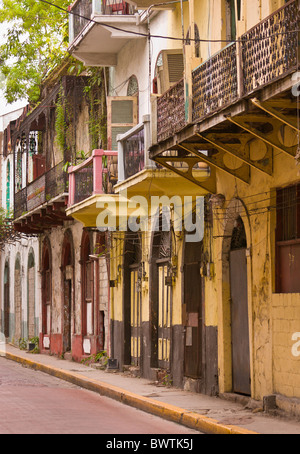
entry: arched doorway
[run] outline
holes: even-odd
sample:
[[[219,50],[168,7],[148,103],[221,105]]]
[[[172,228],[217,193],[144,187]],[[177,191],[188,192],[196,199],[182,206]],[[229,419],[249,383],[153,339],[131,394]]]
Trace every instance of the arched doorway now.
[[[4,273],[4,327],[3,325],[4,331],[4,336],[7,338],[11,337],[10,336],[10,295],[9,291],[10,285],[10,281],[9,262],[7,261],[5,262]]]
[[[171,231],[168,219],[169,213],[166,214],[162,213],[158,218],[153,232],[152,245],[150,302],[151,308],[151,367],[156,367],[167,370],[171,370],[171,337],[172,315],[172,284],[171,261],[172,239]]]
[[[251,395],[250,368],[249,324],[248,307],[248,289],[247,266],[247,256],[246,258],[247,242],[245,228],[241,216],[238,216],[235,220],[231,238],[229,258],[230,282],[231,306],[231,330],[232,378],[232,392],[248,395]]]
[[[123,301],[124,327],[124,363],[136,366],[141,368],[142,354],[142,291],[141,287],[142,283],[142,253],[140,235],[137,233],[128,232],[126,235],[124,249],[124,295]]]
[[[51,248],[49,240],[46,238],[43,243],[42,256],[42,331],[44,339],[44,348],[49,348],[50,347],[51,321],[51,301],[52,287],[51,282],[52,278],[51,267],[52,260],[51,259]]]
[[[74,255],[73,240],[71,232],[67,231],[64,236],[62,248],[61,268],[62,276],[62,290],[63,288],[62,296],[62,334],[63,352],[71,351],[72,337],[72,313],[74,289]]]
[[[35,259],[33,250],[31,250],[28,256],[27,284],[28,293],[27,291],[28,298],[27,313],[28,339],[30,339],[36,336],[37,332],[36,333],[35,312]]]
[[[15,262],[15,290],[14,294],[15,308],[15,338],[17,342],[22,337],[22,304],[21,277],[21,268],[20,259],[19,255],[18,255]]]
[[[202,259],[202,242],[191,242],[185,241],[184,248],[184,262],[183,266],[184,274],[183,297],[183,323],[185,330],[184,361],[184,376],[197,380],[202,377],[202,299],[202,287],[200,271],[200,267]]]

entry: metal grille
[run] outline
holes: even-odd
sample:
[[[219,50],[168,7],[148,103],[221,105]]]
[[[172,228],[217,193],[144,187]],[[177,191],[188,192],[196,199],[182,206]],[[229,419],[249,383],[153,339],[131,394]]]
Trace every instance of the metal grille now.
[[[92,14],[92,2],[89,0],[79,0],[72,9],[74,25],[74,36],[76,37],[89,22],[88,18],[89,19],[90,19]]]
[[[26,187],[16,193],[15,195],[14,212],[14,217],[17,218],[23,215],[27,210],[27,189]]]
[[[122,1],[114,0],[103,0],[105,1],[96,0],[95,3],[90,0],[78,0],[74,5],[71,10],[74,26],[74,38],[78,35],[89,22],[93,14],[110,15],[132,15],[136,12],[136,8],[134,6]]]
[[[244,95],[275,80],[286,73],[296,68],[297,64],[298,40],[298,36],[299,22],[299,12],[297,4],[297,0],[292,0],[267,18],[258,24],[242,36],[243,91]]]
[[[182,78],[179,82],[172,87],[160,97],[158,98],[157,103],[157,138],[158,142],[165,140],[173,135],[185,126],[186,123],[185,118],[184,86],[184,81]]]
[[[198,122],[207,115],[227,106],[238,98],[237,60],[236,44],[232,43],[223,49],[197,68],[192,73],[193,99],[193,122]]]
[[[277,241],[286,241],[296,239],[299,237],[300,230],[300,226],[298,225],[299,200],[299,185],[294,185],[277,191]]]
[[[16,219],[17,218],[30,211],[47,202],[53,198],[66,192],[67,188],[67,174],[63,170],[63,162],[61,162],[21,190],[15,193],[14,214]]]
[[[82,169],[81,169],[75,173],[75,192],[74,203],[78,203],[92,195],[93,191],[93,162],[92,162],[87,166]]]
[[[129,178],[129,177],[134,175],[144,169],[144,129],[141,130],[124,141],[124,155],[125,179]]]
[[[66,192],[67,187],[66,182],[67,184],[67,173],[63,169],[63,161],[62,161],[46,173],[46,201],[50,200],[60,194]]]

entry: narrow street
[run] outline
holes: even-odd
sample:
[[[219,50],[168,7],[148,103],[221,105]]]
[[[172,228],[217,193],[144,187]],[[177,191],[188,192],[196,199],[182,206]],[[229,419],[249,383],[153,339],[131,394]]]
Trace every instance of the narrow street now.
[[[198,435],[199,433],[182,426],[166,421],[109,399],[38,371],[31,370],[4,358],[0,358],[0,406],[1,410],[0,425],[0,434],[135,434],[183,434]]]

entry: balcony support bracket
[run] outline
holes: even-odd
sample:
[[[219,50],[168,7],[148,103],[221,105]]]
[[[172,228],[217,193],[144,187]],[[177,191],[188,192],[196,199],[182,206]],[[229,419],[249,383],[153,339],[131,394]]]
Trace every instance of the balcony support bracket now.
[[[261,102],[255,98],[252,98],[251,101],[253,104],[255,106],[267,113],[281,122],[286,125],[290,127],[298,132],[299,131],[299,127],[297,126],[296,122],[286,116],[282,114],[272,107],[266,102]]]
[[[154,157],[153,159],[155,162],[171,171],[188,180],[203,189],[208,193],[215,194],[216,192],[216,179],[215,170],[211,168],[210,175],[206,180],[202,181],[197,180],[192,174],[192,170],[195,164],[199,162],[205,162],[200,159],[192,157],[178,157],[164,156]],[[181,169],[170,164],[179,162],[181,163],[183,162],[188,165],[188,171],[179,170]]]
[[[288,155],[294,158],[296,154],[297,149],[297,145],[287,146],[283,145],[283,139],[281,142],[279,139],[280,128],[283,126],[281,122],[274,118],[270,117],[264,117],[263,119],[258,115],[247,115],[243,118],[239,117],[232,118],[230,115],[226,116],[227,120],[244,130],[251,134],[255,137],[262,140],[267,144]],[[255,123],[263,126],[263,124],[271,124],[273,127],[273,131],[266,133],[262,132],[253,126],[250,125]]]
[[[198,133],[197,135],[202,139],[208,142],[212,145],[219,150],[237,158],[254,168],[268,175],[272,175],[273,167],[273,158],[272,147],[269,145],[266,146],[266,152],[262,159],[256,160],[252,160],[250,157],[250,142],[253,141],[253,137],[249,134],[240,135],[222,133],[221,138],[225,138],[225,140],[229,141],[232,139],[237,138],[239,143],[235,145],[231,144],[229,147],[228,143],[225,144],[218,139],[216,134],[211,133],[205,135]]]
[[[229,174],[234,177],[237,178],[245,183],[250,184],[250,166],[242,162],[239,164],[238,168],[233,168],[231,169],[224,164],[224,159],[225,151],[218,151],[216,155],[207,156],[199,151],[199,149],[203,148],[203,144],[188,143],[184,143],[179,145],[181,149],[189,152],[198,157],[201,161]]]

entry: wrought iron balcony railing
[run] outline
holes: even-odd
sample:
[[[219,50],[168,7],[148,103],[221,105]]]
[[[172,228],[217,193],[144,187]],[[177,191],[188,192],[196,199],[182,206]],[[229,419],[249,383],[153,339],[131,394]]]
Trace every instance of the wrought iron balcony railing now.
[[[69,8],[70,13],[69,32],[69,41],[72,42],[85,27],[90,21],[94,15],[132,15],[136,12],[136,8],[128,3],[124,1],[116,0],[76,0]]]
[[[184,79],[182,79],[172,87],[160,97],[157,100],[157,138],[158,142],[163,140],[171,136],[181,129],[185,126],[185,113],[184,90]]]
[[[69,207],[84,200],[93,195],[98,194],[111,194],[113,191],[113,187],[117,180],[117,152],[115,151],[94,150],[89,158],[79,165],[70,167],[68,171],[69,175],[69,200],[68,205]]]
[[[15,193],[14,210],[14,215],[15,219],[20,217],[46,203],[58,196],[63,194],[67,194],[68,190],[67,185],[67,175],[63,168],[63,162],[61,162],[49,170],[22,189]]]
[[[236,44],[234,43],[227,46],[208,60],[202,64],[192,72],[193,102],[193,122],[196,122],[208,115],[227,106],[238,98],[237,58]]]
[[[299,32],[300,18],[298,0],[292,0],[252,28],[241,37],[241,44],[243,92],[246,95],[254,90],[274,81],[280,77],[296,69],[297,67],[297,59],[299,55]]]
[[[193,101],[191,123],[198,123],[206,117],[223,109],[236,101],[269,84],[297,70],[299,59],[299,41],[300,13],[298,7],[298,0],[291,0],[283,6],[243,35],[238,41],[228,45],[192,71],[192,97]],[[187,125],[185,117],[185,102],[183,81],[181,80],[165,93],[157,99],[157,142],[163,141],[171,137]]]

